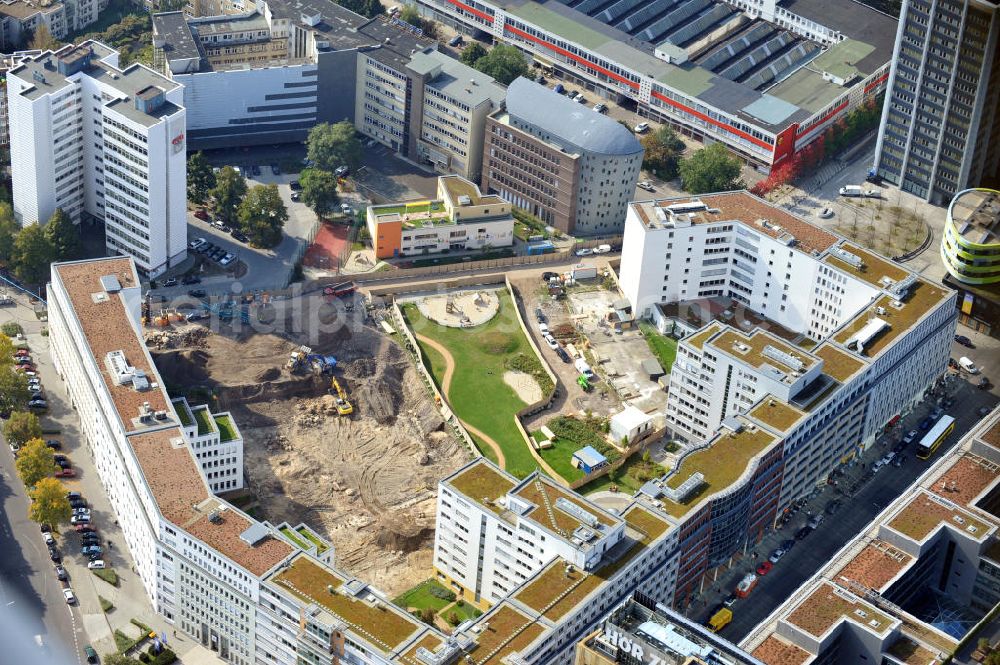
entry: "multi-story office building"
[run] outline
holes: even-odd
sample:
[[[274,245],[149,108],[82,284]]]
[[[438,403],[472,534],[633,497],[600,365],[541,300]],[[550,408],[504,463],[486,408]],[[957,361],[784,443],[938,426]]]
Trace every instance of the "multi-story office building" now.
[[[1000,552],[998,502],[1000,474],[1000,411],[995,410],[874,520],[863,532],[853,539],[740,644],[767,665],[803,664],[850,665],[867,662],[894,665],[929,665],[946,661],[972,626],[1000,602]]]
[[[616,121],[528,79],[518,78],[507,89],[506,108],[490,116],[483,153],[482,182],[484,190],[498,194],[552,226],[572,235],[614,234],[621,232],[627,206],[635,191],[644,152],[642,146],[631,132]]]
[[[186,197],[185,113],[181,86],[137,63],[120,70],[117,52],[97,42],[90,41],[22,59],[7,75],[7,101],[9,118],[14,210],[20,224],[45,223],[59,207],[78,223],[84,215],[104,221],[108,253],[131,255],[145,275],[156,276],[185,258],[187,242]]]
[[[1000,331],[1000,191],[978,188],[958,192],[949,207],[940,249],[942,261],[947,271],[943,282],[958,292],[959,322],[983,333],[995,335]]]
[[[411,143],[408,153],[416,159],[432,164],[438,173],[454,173],[478,184],[480,180],[484,133],[487,116],[502,104],[506,91],[490,77],[440,52],[430,51],[415,54],[406,66],[415,83],[412,103],[411,122],[417,125],[410,131]]]
[[[634,663],[657,663],[661,665],[764,665],[760,661],[702,626],[692,622],[669,608],[641,594],[633,594],[608,614],[597,629],[577,644],[574,665],[630,665]]]
[[[244,484],[243,461],[243,438],[229,411],[213,414],[205,404],[191,407],[184,398],[178,398],[171,402],[181,422],[181,425],[212,492],[217,493],[241,489]]]
[[[109,0],[64,0],[57,2],[43,2],[35,0],[8,0],[0,4],[0,50],[11,51],[24,47],[32,35],[40,28],[44,26],[55,39],[64,39],[67,34],[83,29],[97,20],[99,13],[107,7]]]
[[[1000,175],[1000,52],[996,44],[1000,36],[1000,20],[997,3],[989,0],[906,0],[902,6],[889,85],[876,152],[876,172],[902,189],[938,205],[944,205],[959,192]]]
[[[284,0],[270,0],[239,14],[190,19],[181,12],[155,14],[153,20],[154,68],[184,86],[184,102],[189,109],[188,132],[191,148],[216,148],[301,141],[316,123],[351,120],[361,132],[406,155],[410,145],[413,89],[415,76],[406,69],[414,54],[434,49],[436,44],[402,21],[384,17],[366,19],[328,0],[289,3]]]
[[[390,258],[448,251],[506,247],[514,244],[514,221],[509,203],[496,195],[483,195],[475,184],[458,176],[439,176],[438,181],[438,198],[434,200],[422,200],[373,206],[367,208],[367,227],[376,258]]]
[[[182,402],[172,402],[141,338],[139,276],[130,258],[115,258],[55,264],[48,290],[48,310],[53,360],[73,408],[79,413],[82,442],[93,459],[141,581],[154,608],[177,629],[235,665],[353,662],[369,665],[453,663],[455,659],[415,660],[419,648],[459,655],[446,636],[418,622],[362,582],[329,567],[329,547],[321,551],[310,544],[305,551],[268,524],[257,521],[214,495],[209,480],[213,459],[200,455],[217,444],[200,447],[199,418]],[[222,413],[211,418],[218,430],[229,428]]]
[[[682,561],[674,603],[680,603],[705,571],[726,561],[735,550],[762,537],[783,507],[827,480],[830,472],[872,443],[894,417],[907,411],[945,370],[955,328],[955,293],[742,191],[691,198],[632,203],[626,225],[619,282],[636,315],[652,318],[660,329],[681,336],[668,390],[667,425],[687,441],[672,472],[643,488],[643,492],[671,507],[668,511],[691,526],[681,544]]]
[[[856,2],[825,2],[821,0],[717,0],[602,3],[543,0],[416,0],[441,20],[470,32],[481,31],[529,52],[552,76],[575,81],[605,98],[635,103],[639,112],[675,126],[682,133],[707,142],[720,142],[749,163],[764,171],[792,156],[857,106],[877,97],[884,89],[892,52],[896,20]]]

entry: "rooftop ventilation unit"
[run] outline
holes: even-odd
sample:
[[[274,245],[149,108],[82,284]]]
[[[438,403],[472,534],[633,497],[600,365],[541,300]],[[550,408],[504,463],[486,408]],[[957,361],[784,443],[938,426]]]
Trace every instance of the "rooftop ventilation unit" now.
[[[700,472],[696,472],[685,481],[677,488],[664,487],[663,494],[668,498],[675,502],[681,502],[704,483],[704,475]]]
[[[460,195],[457,200],[460,206],[468,206],[472,204],[472,200],[470,196],[466,195]]]
[[[906,296],[912,287],[916,284],[917,278],[915,274],[910,274],[887,289],[897,300],[900,300]]]
[[[578,539],[582,543],[586,543],[596,538],[597,534],[591,529],[581,526],[573,531],[572,535],[574,539]]]
[[[858,270],[864,269],[865,265],[862,259],[856,255],[839,247],[835,247],[830,251],[834,256]]]
[[[221,510],[216,509],[211,511],[208,516],[209,522],[213,524],[221,524],[222,520]]]
[[[849,338],[845,345],[848,349],[855,350],[859,354],[863,353],[864,347],[871,340],[885,329],[890,328],[890,324],[881,318],[874,317],[863,327]]]
[[[150,402],[143,402],[139,409],[139,420],[142,422],[146,422],[151,419],[153,415],[153,411],[149,403]]]
[[[774,360],[783,364],[795,371],[799,371],[804,367],[804,363],[799,359],[793,355],[768,344],[763,350],[763,355],[768,358]]]
[[[117,350],[107,353],[105,360],[106,367],[116,385],[132,384],[135,368],[129,365],[125,358],[123,351]]]
[[[673,204],[666,206],[666,210],[673,214],[694,213],[692,212],[706,211],[709,207],[698,199],[695,199],[689,202]]]
[[[136,369],[133,369],[133,375],[132,384],[136,391],[144,391],[150,389],[150,383],[144,371]]]
[[[99,280],[103,290],[108,293],[115,293],[121,290],[121,285],[117,276],[113,275],[104,275]]]
[[[573,517],[582,523],[595,528],[599,523],[598,518],[577,505],[563,497],[558,497],[555,502],[556,507]]]
[[[255,522],[240,534],[241,540],[251,546],[255,545],[271,534],[269,530],[263,523]]]

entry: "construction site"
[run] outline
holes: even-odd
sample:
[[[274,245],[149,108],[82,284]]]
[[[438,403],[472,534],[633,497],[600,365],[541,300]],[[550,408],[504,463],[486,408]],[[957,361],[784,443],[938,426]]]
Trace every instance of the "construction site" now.
[[[431,576],[437,482],[464,464],[471,454],[445,427],[440,411],[406,353],[361,306],[354,308],[354,295],[347,297],[317,295],[246,308],[255,325],[245,325],[246,316],[185,321],[183,317],[153,317],[145,339],[170,394],[232,412],[245,438],[246,490],[231,497],[240,507],[273,524],[304,522],[335,545],[337,565],[394,595]]]

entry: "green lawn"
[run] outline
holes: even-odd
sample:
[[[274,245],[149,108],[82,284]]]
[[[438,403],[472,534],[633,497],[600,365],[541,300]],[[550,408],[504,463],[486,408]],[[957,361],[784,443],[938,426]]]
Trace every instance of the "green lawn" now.
[[[572,483],[586,475],[582,470],[573,466],[571,462],[572,455],[583,446],[567,439],[556,438],[553,442],[553,447],[539,451],[540,456],[558,473],[568,482]],[[543,438],[540,431],[532,434],[536,439]]]
[[[481,616],[482,612],[477,609],[467,602],[464,602],[461,607],[457,603],[453,604],[444,611],[442,615],[445,618],[446,622],[453,611],[457,615],[459,619],[458,623],[460,624],[468,620]]]
[[[609,489],[611,485],[616,484],[621,493],[633,494],[639,490],[645,481],[641,481],[634,476],[633,471],[644,466],[641,452],[636,452],[624,464],[612,474],[608,474],[588,483],[577,490],[581,495]],[[656,476],[662,475],[667,470],[656,464]]]
[[[237,438],[236,429],[230,417],[226,415],[221,415],[214,418],[220,434],[220,442],[225,442],[234,440]]]
[[[280,532],[302,550],[309,550],[309,543],[305,542],[298,532],[289,527],[280,527]]]
[[[491,321],[481,326],[463,329],[442,326],[425,319],[414,304],[404,305],[403,310],[410,326],[418,333],[431,338],[448,348],[455,360],[456,366],[448,399],[452,408],[461,419],[487,434],[499,444],[504,453],[507,471],[521,479],[536,469],[536,464],[527,446],[513,423],[514,414],[527,405],[503,381],[505,361],[519,353],[534,353],[520,329],[512,300],[506,291],[500,291],[500,311]],[[422,345],[431,372],[440,387],[445,369],[443,358]],[[488,456],[489,447],[480,445],[480,449]]]
[[[669,374],[676,355],[678,341],[671,337],[661,334],[652,323],[645,321],[640,321],[638,325],[650,348],[665,372]]]
[[[421,609],[430,608],[437,612],[452,603],[454,601],[437,597],[430,592],[431,588],[436,588],[445,591],[449,590],[434,579],[429,579],[408,590],[393,600],[393,603],[407,611],[411,607]]]
[[[215,431],[213,424],[213,419],[208,409],[198,409],[193,411],[194,417],[198,425],[198,435],[201,436]]]

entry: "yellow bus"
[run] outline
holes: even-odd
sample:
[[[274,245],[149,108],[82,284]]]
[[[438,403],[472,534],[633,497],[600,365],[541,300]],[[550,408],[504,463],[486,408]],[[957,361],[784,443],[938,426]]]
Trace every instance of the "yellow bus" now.
[[[955,425],[955,418],[944,414],[934,425],[920,441],[917,447],[916,456],[920,459],[928,459],[937,449],[953,430]]]

